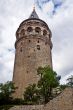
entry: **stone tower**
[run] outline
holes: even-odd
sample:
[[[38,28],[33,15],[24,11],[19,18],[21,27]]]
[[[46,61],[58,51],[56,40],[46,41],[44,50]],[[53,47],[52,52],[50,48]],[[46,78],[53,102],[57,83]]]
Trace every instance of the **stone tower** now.
[[[22,98],[23,96],[24,90],[29,84],[36,83],[38,81],[37,68],[40,66],[45,67],[43,66],[49,65],[52,69],[52,59],[51,50],[52,48],[51,35],[52,37],[51,32],[48,26],[43,20],[39,19],[39,18],[35,10],[34,8],[29,18],[23,21],[20,25],[16,32],[16,38],[15,49],[16,47],[15,59],[14,70],[13,77],[13,81],[18,88],[15,93],[16,94],[14,94],[16,98]]]

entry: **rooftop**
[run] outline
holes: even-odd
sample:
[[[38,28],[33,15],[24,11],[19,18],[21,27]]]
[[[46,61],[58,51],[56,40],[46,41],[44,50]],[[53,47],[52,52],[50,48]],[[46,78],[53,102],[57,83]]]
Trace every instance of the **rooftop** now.
[[[32,12],[29,18],[29,19],[34,18],[39,19],[39,18],[35,10],[35,7],[34,7]]]

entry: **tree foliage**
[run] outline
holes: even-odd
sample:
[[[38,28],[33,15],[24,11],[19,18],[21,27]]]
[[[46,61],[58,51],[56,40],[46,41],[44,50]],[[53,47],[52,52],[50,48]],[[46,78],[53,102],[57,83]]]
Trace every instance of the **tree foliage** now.
[[[47,103],[50,99],[51,98],[53,97],[52,90],[54,88],[58,86],[59,85],[59,81],[57,79],[57,73],[52,70],[52,69],[47,66],[48,67],[41,68],[43,67],[39,67],[37,71],[38,75],[40,75],[40,78],[38,82],[38,88],[40,88],[40,94],[43,99],[44,103]]]
[[[38,90],[36,86],[36,84],[31,84],[33,85],[30,85],[27,87],[25,92],[24,93],[24,102],[27,104],[35,104],[35,101],[37,104],[39,96],[38,94]]]
[[[37,71],[38,76],[39,74],[39,79],[37,85],[38,86],[34,85],[36,84],[30,85],[27,87],[25,92],[24,93],[24,100],[27,102],[31,101],[29,102],[43,103],[47,103],[52,97],[53,99],[52,89],[58,86],[59,85],[59,81],[57,80],[57,76],[56,72],[55,72],[50,68],[48,66],[43,68],[41,67],[39,67]]]
[[[67,85],[71,87],[73,87],[73,75],[72,75],[66,80],[68,81]]]
[[[15,88],[13,83],[10,81],[11,82],[8,81],[7,83],[3,84],[1,82],[0,87],[0,104],[8,103],[12,98],[12,93],[14,93],[16,88]]]

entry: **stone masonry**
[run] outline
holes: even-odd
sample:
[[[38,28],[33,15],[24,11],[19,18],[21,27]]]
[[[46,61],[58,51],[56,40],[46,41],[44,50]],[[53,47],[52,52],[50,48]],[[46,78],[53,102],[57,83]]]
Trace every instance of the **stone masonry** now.
[[[73,110],[73,88],[66,88],[62,93],[48,103],[49,104],[43,105],[30,105],[16,106],[11,108],[10,110]]]

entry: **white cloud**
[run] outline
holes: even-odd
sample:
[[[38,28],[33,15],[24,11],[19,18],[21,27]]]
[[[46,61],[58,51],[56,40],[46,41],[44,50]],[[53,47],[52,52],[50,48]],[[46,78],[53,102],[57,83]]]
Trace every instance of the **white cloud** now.
[[[69,81],[66,80],[73,75],[73,71],[72,70],[69,74],[64,76],[60,82],[61,84],[65,84]]]
[[[54,8],[54,5],[52,1],[50,1],[46,3],[43,5],[43,11],[44,13],[48,13],[48,14],[52,12]]]

